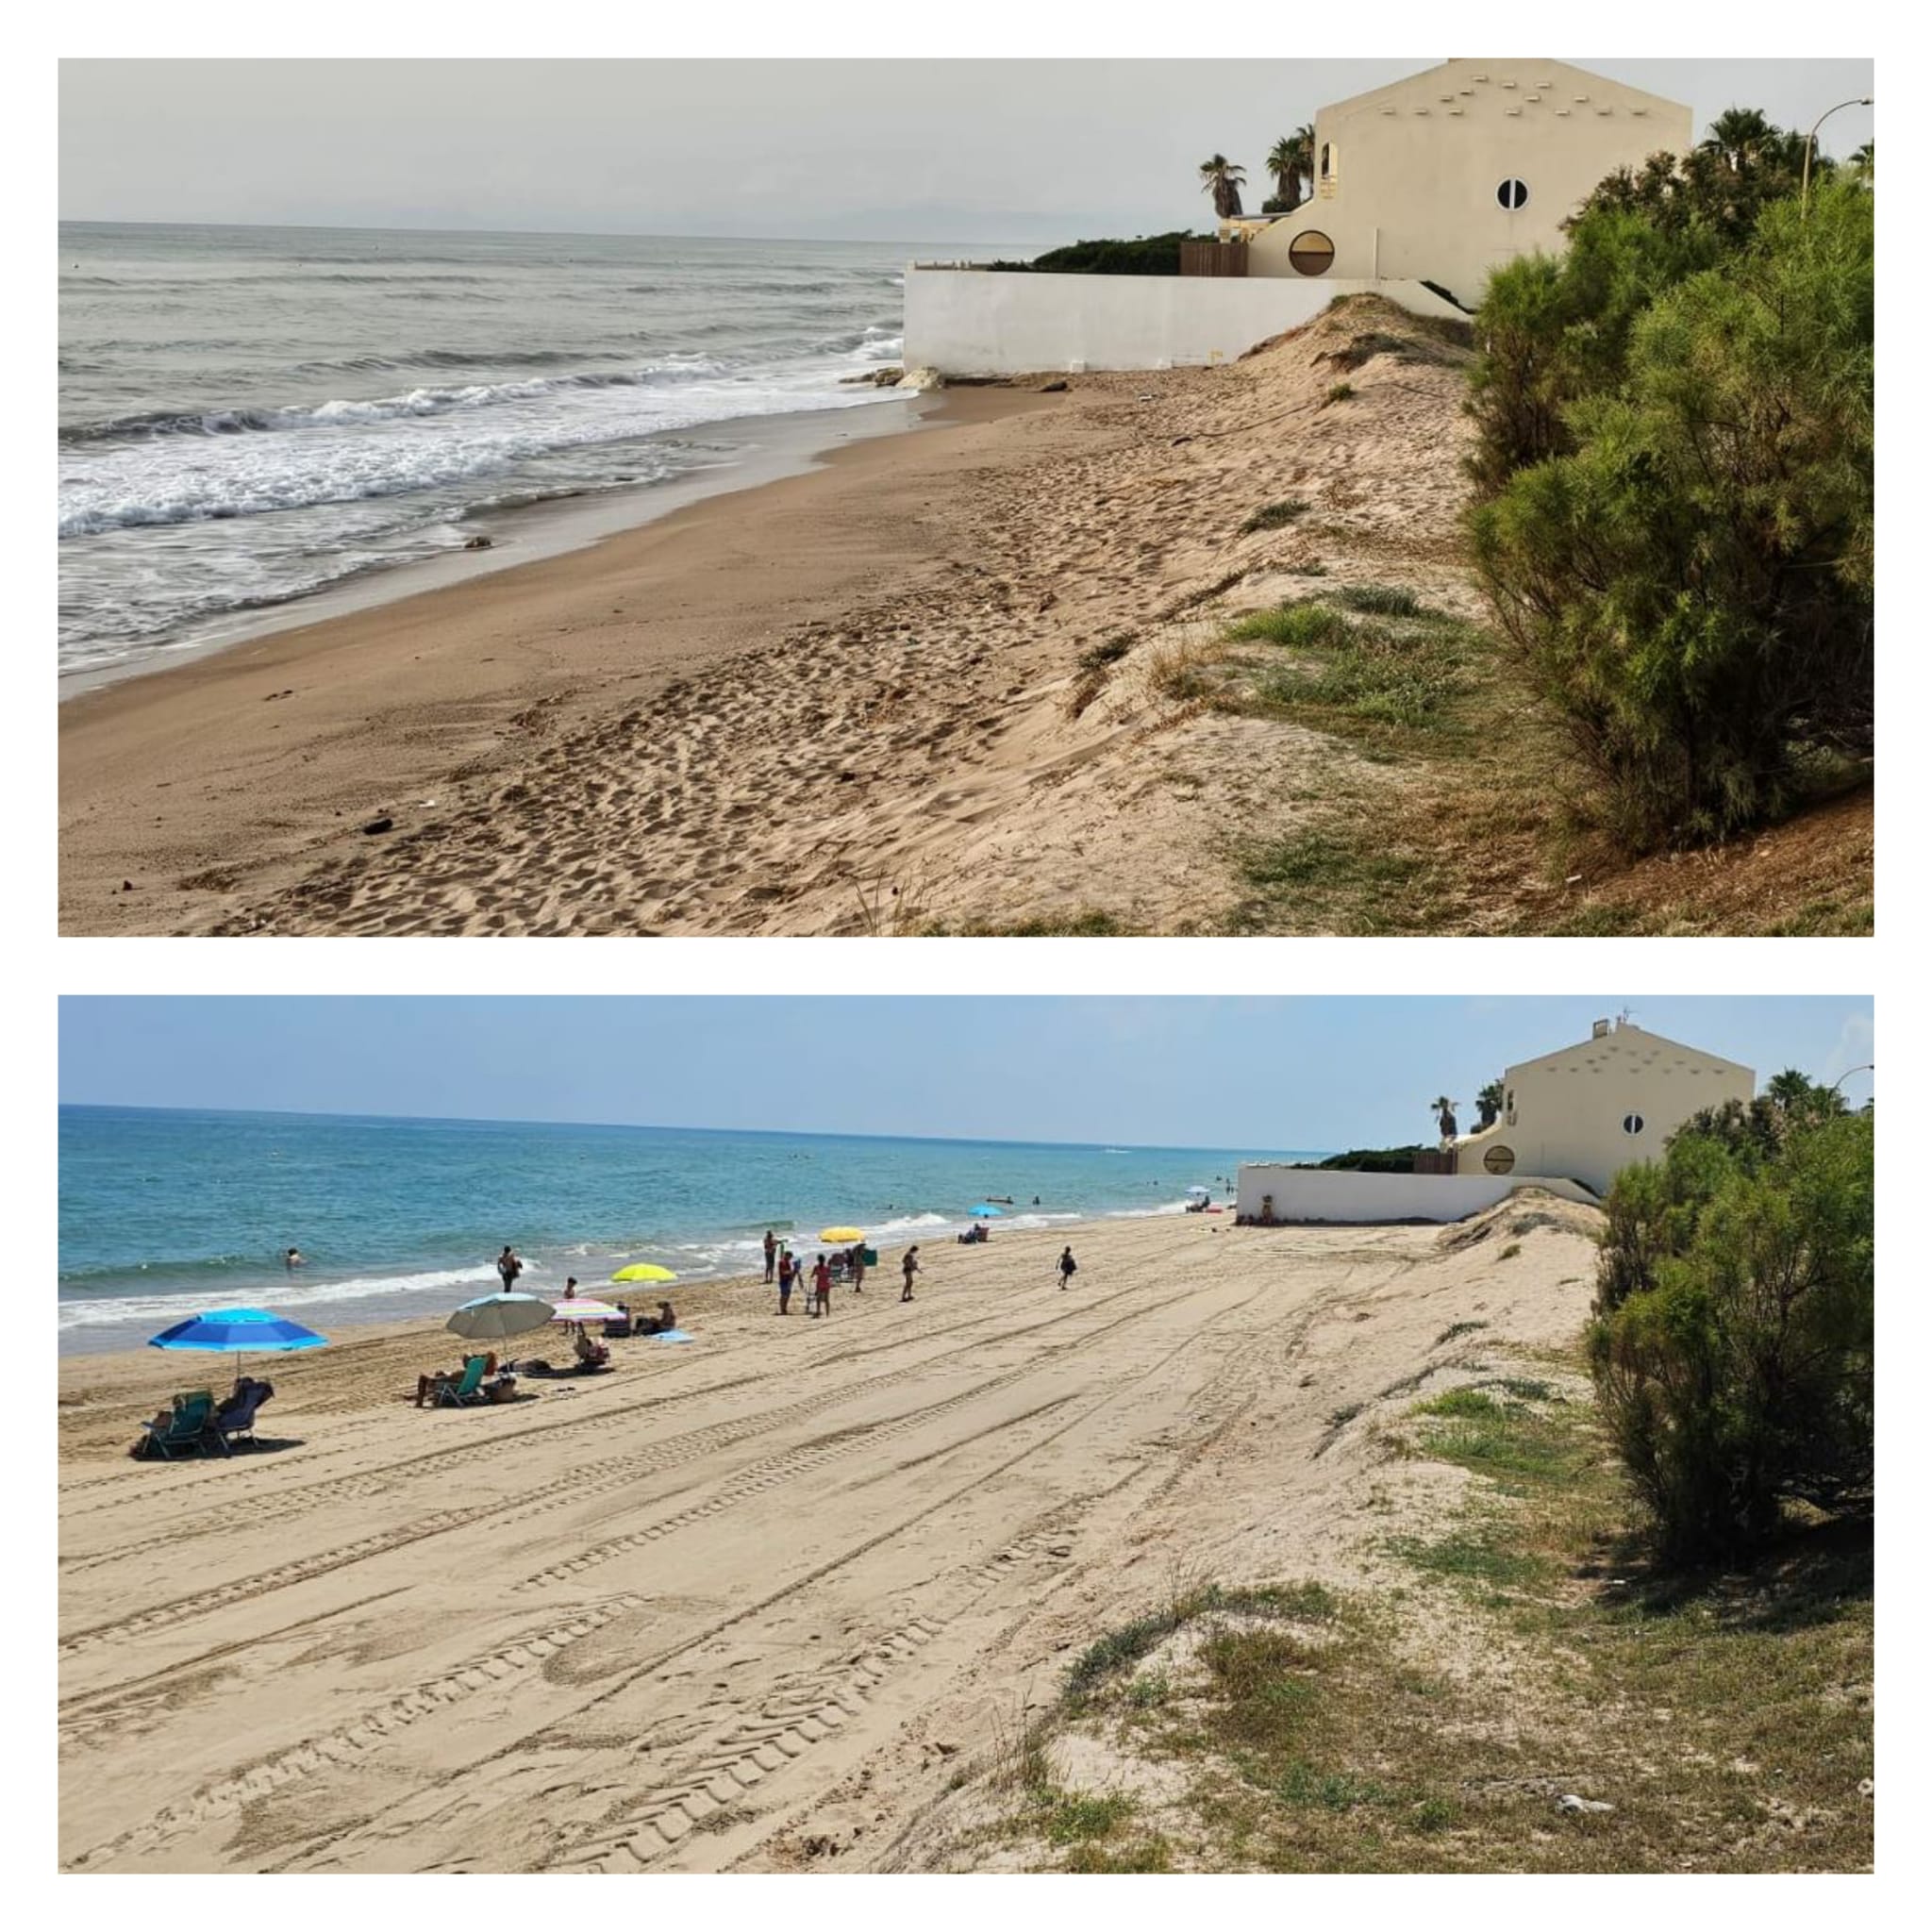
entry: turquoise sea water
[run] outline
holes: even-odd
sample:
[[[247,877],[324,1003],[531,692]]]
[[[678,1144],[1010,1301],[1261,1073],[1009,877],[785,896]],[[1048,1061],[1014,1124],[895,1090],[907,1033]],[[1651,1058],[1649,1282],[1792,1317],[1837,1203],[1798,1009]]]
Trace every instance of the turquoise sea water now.
[[[318,1327],[439,1311],[496,1286],[492,1258],[508,1241],[526,1261],[524,1288],[559,1291],[567,1274],[595,1285],[627,1260],[655,1259],[691,1280],[755,1270],[766,1226],[808,1244],[823,1224],[856,1223],[884,1250],[952,1235],[983,1198],[1011,1195],[1007,1225],[1030,1228],[1097,1217],[1178,1212],[1191,1185],[1223,1193],[1241,1159],[1313,1158],[1308,1150],[1136,1148],[608,1126],[63,1107],[60,1110],[59,1335],[62,1351],[126,1347],[202,1307],[258,1302]],[[279,1258],[292,1244],[308,1263],[291,1276]]]

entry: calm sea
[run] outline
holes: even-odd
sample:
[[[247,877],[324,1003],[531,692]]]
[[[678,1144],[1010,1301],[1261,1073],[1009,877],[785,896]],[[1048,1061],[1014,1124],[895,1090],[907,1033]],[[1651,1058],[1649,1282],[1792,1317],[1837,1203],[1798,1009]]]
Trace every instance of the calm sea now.
[[[62,673],[108,669],[347,578],[463,545],[485,509],[657,482],[720,459],[702,428],[739,418],[813,409],[903,406],[903,397],[840,379],[899,359],[904,263],[923,251],[908,243],[804,243],[528,235],[62,224],[59,230],[59,638]]]
[[[670,1129],[64,1107],[60,1110],[59,1336],[62,1350],[129,1346],[201,1307],[258,1302],[316,1325],[438,1312],[496,1286],[492,1257],[509,1241],[526,1260],[526,1288],[559,1291],[567,1274],[595,1285],[630,1259],[658,1260],[691,1280],[755,1269],[765,1227],[809,1242],[821,1226],[851,1221],[886,1249],[953,1235],[987,1196],[1013,1196],[1006,1226],[1036,1227],[1098,1217],[1179,1212],[1187,1188],[1231,1180],[1241,1159],[1314,1158],[1281,1149],[1158,1149]],[[279,1258],[293,1244],[310,1264],[291,1278]]]

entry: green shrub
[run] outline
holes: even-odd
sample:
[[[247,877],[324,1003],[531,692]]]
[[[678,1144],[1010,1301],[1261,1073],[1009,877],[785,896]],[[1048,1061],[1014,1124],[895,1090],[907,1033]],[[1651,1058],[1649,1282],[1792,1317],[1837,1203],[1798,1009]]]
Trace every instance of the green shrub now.
[[[1621,382],[1574,402],[1523,394],[1512,408],[1557,410],[1562,431],[1547,446],[1573,448],[1508,475],[1471,518],[1475,561],[1505,634],[1591,778],[1601,821],[1633,849],[1721,837],[1776,815],[1794,794],[1802,770],[1820,756],[1865,757],[1872,745],[1874,293],[1872,196],[1857,189],[1826,186],[1804,221],[1791,202],[1768,207],[1748,250],[1670,289],[1634,316]],[[1535,298],[1557,300],[1548,270]]]
[[[1753,1133],[1744,1108],[1714,1124],[1680,1130],[1661,1166],[1627,1170],[1612,1184],[1590,1349],[1598,1399],[1617,1449],[1669,1560],[1704,1563],[1744,1554],[1774,1534],[1789,1500],[1830,1507],[1867,1487],[1872,1477],[1874,1292],[1873,1121],[1870,1115],[1799,1116],[1769,1149]]]

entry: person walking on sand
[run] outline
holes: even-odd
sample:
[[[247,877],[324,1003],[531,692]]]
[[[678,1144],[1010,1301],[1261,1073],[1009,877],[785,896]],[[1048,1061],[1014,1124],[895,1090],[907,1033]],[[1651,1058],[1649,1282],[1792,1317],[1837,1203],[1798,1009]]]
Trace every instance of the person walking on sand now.
[[[918,1248],[916,1244],[908,1249],[902,1258],[904,1283],[901,1298],[902,1303],[913,1301],[913,1278],[920,1270],[918,1258]]]
[[[848,1259],[853,1291],[856,1293],[862,1291],[862,1284],[866,1268],[864,1244],[862,1241],[849,1251]]]
[[[524,1265],[509,1244],[506,1244],[495,1264],[503,1284],[503,1292],[508,1293],[513,1291],[515,1282],[522,1273]]]
[[[768,1228],[763,1237],[764,1282],[769,1286],[774,1280],[777,1244],[773,1231]]]
[[[778,1294],[778,1312],[781,1316],[789,1313],[789,1302],[794,1287],[799,1266],[788,1246],[781,1251],[777,1258],[776,1273]]]
[[[1064,1292],[1077,1266],[1069,1244],[1063,1249],[1058,1264],[1061,1289]]]
[[[824,1255],[820,1253],[811,1273],[812,1290],[812,1315],[814,1319],[823,1314],[828,1317],[830,1308],[831,1270]]]

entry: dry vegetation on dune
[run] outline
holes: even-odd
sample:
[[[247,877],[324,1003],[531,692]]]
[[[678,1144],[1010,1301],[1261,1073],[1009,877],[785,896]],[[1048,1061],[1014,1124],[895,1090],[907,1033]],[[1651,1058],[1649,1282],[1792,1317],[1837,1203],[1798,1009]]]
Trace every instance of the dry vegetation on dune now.
[[[858,934],[1858,932],[1871,926],[1871,816],[1868,791],[1729,846],[1636,863],[1570,826],[1560,746],[1494,636],[1464,563],[1467,331],[1357,296],[1231,366],[1075,379],[1048,405],[982,429],[970,454],[894,498],[924,564],[684,674],[625,709],[544,704],[510,719],[503,751],[447,788],[436,814],[380,841],[354,841],[266,897],[234,893],[211,928],[227,933]]]

